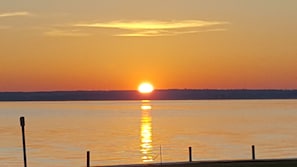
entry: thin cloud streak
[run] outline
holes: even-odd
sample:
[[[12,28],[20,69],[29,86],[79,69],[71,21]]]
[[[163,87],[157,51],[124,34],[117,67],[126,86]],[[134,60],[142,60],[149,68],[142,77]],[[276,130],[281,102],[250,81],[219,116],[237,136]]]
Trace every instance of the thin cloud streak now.
[[[227,31],[227,29],[206,29],[208,30],[204,30],[196,31],[197,30],[189,31],[159,31],[157,30],[143,31],[132,33],[117,34],[113,36],[126,37],[150,37],[167,36],[173,36],[186,34],[190,34],[206,32],[214,32],[223,31]]]
[[[191,28],[204,27],[217,25],[221,25],[228,24],[228,22],[209,21],[195,20],[183,20],[181,21],[171,21],[167,22],[163,21],[132,21],[128,22],[122,21],[117,21],[101,23],[78,24],[73,25],[79,27],[85,27],[104,28],[112,28],[130,30],[157,30],[174,29]]]
[[[138,37],[171,36],[202,32],[222,30],[223,29],[213,29],[212,26],[220,26],[224,25],[229,24],[228,22],[218,21],[191,20],[182,20],[178,21],[116,21],[108,22],[94,23],[78,24],[74,24],[73,27],[92,28],[118,29],[127,31],[133,31],[130,33],[116,34],[112,36],[133,37]]]
[[[23,12],[16,12],[4,13],[0,13],[0,17],[8,17],[23,16],[29,16],[33,14],[30,13],[25,11]]]
[[[8,29],[12,27],[9,26],[0,26],[0,29]]]
[[[83,37],[88,36],[91,34],[84,33],[77,30],[64,30],[52,29],[54,30],[50,30],[44,33],[45,36],[58,37]]]

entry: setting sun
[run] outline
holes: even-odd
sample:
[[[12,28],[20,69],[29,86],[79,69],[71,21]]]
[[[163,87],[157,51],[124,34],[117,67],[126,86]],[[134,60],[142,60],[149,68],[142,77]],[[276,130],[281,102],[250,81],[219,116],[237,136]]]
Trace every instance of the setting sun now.
[[[138,91],[141,93],[151,93],[154,89],[153,85],[149,83],[145,82],[146,83],[141,83],[138,87]]]

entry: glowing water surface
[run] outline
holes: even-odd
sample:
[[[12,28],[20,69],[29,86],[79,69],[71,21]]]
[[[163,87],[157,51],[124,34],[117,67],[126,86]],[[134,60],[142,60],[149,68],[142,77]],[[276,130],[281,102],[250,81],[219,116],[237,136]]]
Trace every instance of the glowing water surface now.
[[[160,152],[160,145],[162,149],[162,162],[188,161],[188,147],[192,145],[193,153],[193,160],[245,159],[251,159],[251,145],[256,145],[256,158],[297,158],[297,100],[225,100],[216,101],[90,101],[68,102],[0,102],[0,164],[7,167],[22,166],[23,162],[20,124],[19,116],[26,116],[26,131],[28,166],[33,167],[78,167],[85,166],[86,151],[91,150],[91,165],[102,165],[144,163],[159,163],[161,159]]]

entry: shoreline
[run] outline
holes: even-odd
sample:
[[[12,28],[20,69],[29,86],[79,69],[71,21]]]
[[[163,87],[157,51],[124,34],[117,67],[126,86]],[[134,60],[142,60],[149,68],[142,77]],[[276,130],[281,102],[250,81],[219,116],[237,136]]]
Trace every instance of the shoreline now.
[[[142,99],[151,100],[264,100],[285,99],[283,100],[297,99],[297,90],[239,90],[222,90],[190,89],[171,89],[167,90],[156,90],[151,93],[147,94],[142,94],[135,90],[119,91],[64,91],[42,92],[0,92],[0,101],[86,101],[99,100],[104,101],[113,100],[144,100]]]

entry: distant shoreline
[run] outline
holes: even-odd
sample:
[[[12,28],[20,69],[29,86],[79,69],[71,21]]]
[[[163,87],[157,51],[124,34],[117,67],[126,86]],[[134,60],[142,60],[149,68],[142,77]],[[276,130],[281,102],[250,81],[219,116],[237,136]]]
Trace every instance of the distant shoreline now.
[[[205,90],[193,89],[171,89],[167,90],[156,90],[150,94],[141,94],[135,90],[126,90],[100,91],[102,90],[94,91],[52,91],[30,92],[0,92],[0,101],[76,101],[105,100],[233,100],[262,99],[297,99],[297,90],[242,90],[219,90],[209,89]]]

